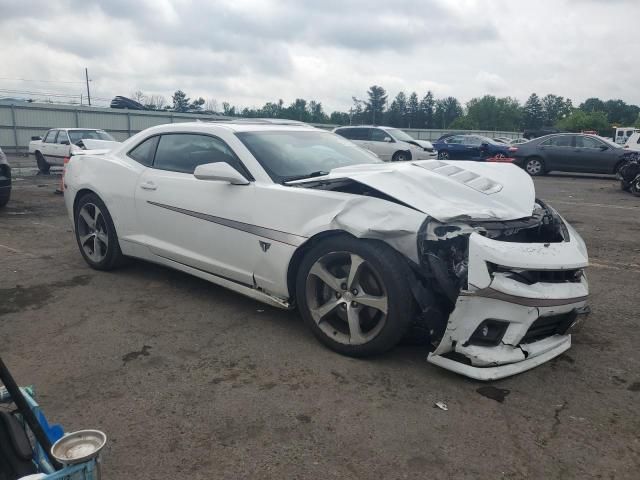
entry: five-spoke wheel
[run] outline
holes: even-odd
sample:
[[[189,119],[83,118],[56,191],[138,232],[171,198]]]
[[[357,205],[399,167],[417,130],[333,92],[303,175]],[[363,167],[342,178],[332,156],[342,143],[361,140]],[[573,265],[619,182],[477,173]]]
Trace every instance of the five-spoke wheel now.
[[[398,343],[407,329],[411,316],[413,303],[407,283],[407,267],[400,255],[384,243],[367,240],[363,240],[341,235],[324,241],[308,252],[300,267],[297,282],[297,300],[303,316],[318,338],[333,349],[347,355],[360,356],[384,352]]]

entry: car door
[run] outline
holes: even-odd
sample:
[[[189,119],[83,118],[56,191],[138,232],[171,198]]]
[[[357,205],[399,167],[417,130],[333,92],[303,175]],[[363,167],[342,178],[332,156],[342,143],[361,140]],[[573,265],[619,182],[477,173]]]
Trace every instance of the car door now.
[[[482,138],[475,136],[468,135],[470,136],[463,136],[461,154],[463,159],[468,160],[479,160],[483,158],[482,149]]]
[[[380,159],[387,162],[392,160],[393,154],[397,151],[398,145],[387,132],[379,128],[369,128],[368,131],[369,138],[368,149],[377,154]]]
[[[42,141],[41,152],[48,164],[56,164],[56,140],[58,132],[58,129],[53,129],[48,131]]]
[[[619,159],[619,154],[614,150],[620,150],[608,145],[594,137],[583,135],[575,135],[575,151],[579,156],[576,161],[578,171],[594,173],[611,173]]]
[[[136,212],[142,234],[143,241],[155,255],[249,286],[253,286],[253,269],[258,251],[255,236],[248,232],[254,220],[252,214],[253,210],[254,185],[232,185],[227,182],[195,179],[193,172],[197,165],[219,162],[227,162],[246,177],[251,177],[230,147],[218,137],[192,133],[172,133],[159,136],[153,164],[142,172],[138,180],[135,195]]]
[[[575,154],[573,146],[574,142],[573,135],[557,135],[551,137],[540,144],[538,148],[545,162],[545,166],[547,170],[574,171],[575,165]]]
[[[69,156],[70,146],[70,140],[68,134],[66,130],[59,130],[56,139],[55,145],[55,149],[53,154],[55,157],[55,163],[60,165],[64,165],[64,158]]]
[[[444,139],[445,147],[444,151],[446,151],[449,159],[456,160],[465,160],[465,147],[463,144],[463,137],[459,135],[455,135]]]

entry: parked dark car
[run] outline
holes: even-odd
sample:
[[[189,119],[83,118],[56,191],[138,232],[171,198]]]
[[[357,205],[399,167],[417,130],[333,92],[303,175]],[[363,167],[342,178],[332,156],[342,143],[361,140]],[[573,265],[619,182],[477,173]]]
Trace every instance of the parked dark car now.
[[[469,160],[482,161],[491,157],[506,158],[511,157],[518,148],[497,142],[487,137],[476,135],[455,135],[444,138],[442,141],[438,140],[433,145],[438,152],[438,158],[444,160],[448,159],[455,160]]]
[[[8,202],[10,198],[11,188],[11,169],[9,165],[6,157],[0,148],[0,208],[5,206]]]
[[[532,139],[548,135],[550,134],[563,133],[562,131],[554,127],[544,127],[536,129],[525,129],[523,137],[527,139]]]
[[[542,175],[551,171],[615,174],[623,163],[633,157],[637,153],[625,149],[620,146],[595,135],[579,134],[554,134],[534,139],[518,146],[518,150],[514,153],[515,163],[526,170],[531,175]]]

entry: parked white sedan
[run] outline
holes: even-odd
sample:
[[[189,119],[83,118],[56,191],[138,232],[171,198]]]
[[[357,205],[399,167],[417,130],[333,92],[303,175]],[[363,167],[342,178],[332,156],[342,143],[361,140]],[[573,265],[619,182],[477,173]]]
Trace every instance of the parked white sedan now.
[[[113,147],[118,144],[114,138],[103,130],[98,129],[78,128],[58,128],[48,130],[43,138],[33,136],[28,148],[29,155],[33,155],[36,160],[38,168],[42,173],[48,173],[51,166],[62,166],[64,163],[64,158],[68,158],[72,153],[88,149],[108,149]]]
[[[93,269],[112,270],[127,256],[144,259],[187,272],[277,307],[297,308],[318,339],[337,352],[354,356],[377,354],[394,347],[410,330],[429,332],[430,362],[474,378],[489,380],[521,372],[555,357],[570,347],[570,333],[578,309],[585,306],[588,290],[583,270],[588,264],[585,245],[576,231],[545,203],[535,199],[532,181],[526,173],[513,165],[429,160],[387,164],[338,135],[301,124],[238,121],[233,123],[183,123],[153,127],[138,134],[108,153],[73,157],[67,165],[65,199],[81,255]]]

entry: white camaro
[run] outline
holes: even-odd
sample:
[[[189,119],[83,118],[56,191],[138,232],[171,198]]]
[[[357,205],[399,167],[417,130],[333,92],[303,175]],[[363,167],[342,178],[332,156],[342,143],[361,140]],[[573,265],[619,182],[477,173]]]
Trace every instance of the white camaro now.
[[[354,356],[377,354],[394,347],[405,335],[422,333],[430,343],[429,362],[480,380],[496,379],[527,370],[557,356],[571,346],[570,330],[579,309],[585,306],[589,288],[583,270],[588,265],[586,246],[576,231],[545,203],[535,199],[533,183],[525,172],[513,165],[431,160],[385,163],[338,135],[299,123],[256,121],[170,124],[148,128],[107,153],[72,157],[65,174],[65,200],[82,256],[91,267],[105,271],[116,267],[125,256],[141,258],[187,272],[272,305],[297,309],[318,339],[337,352]]]

